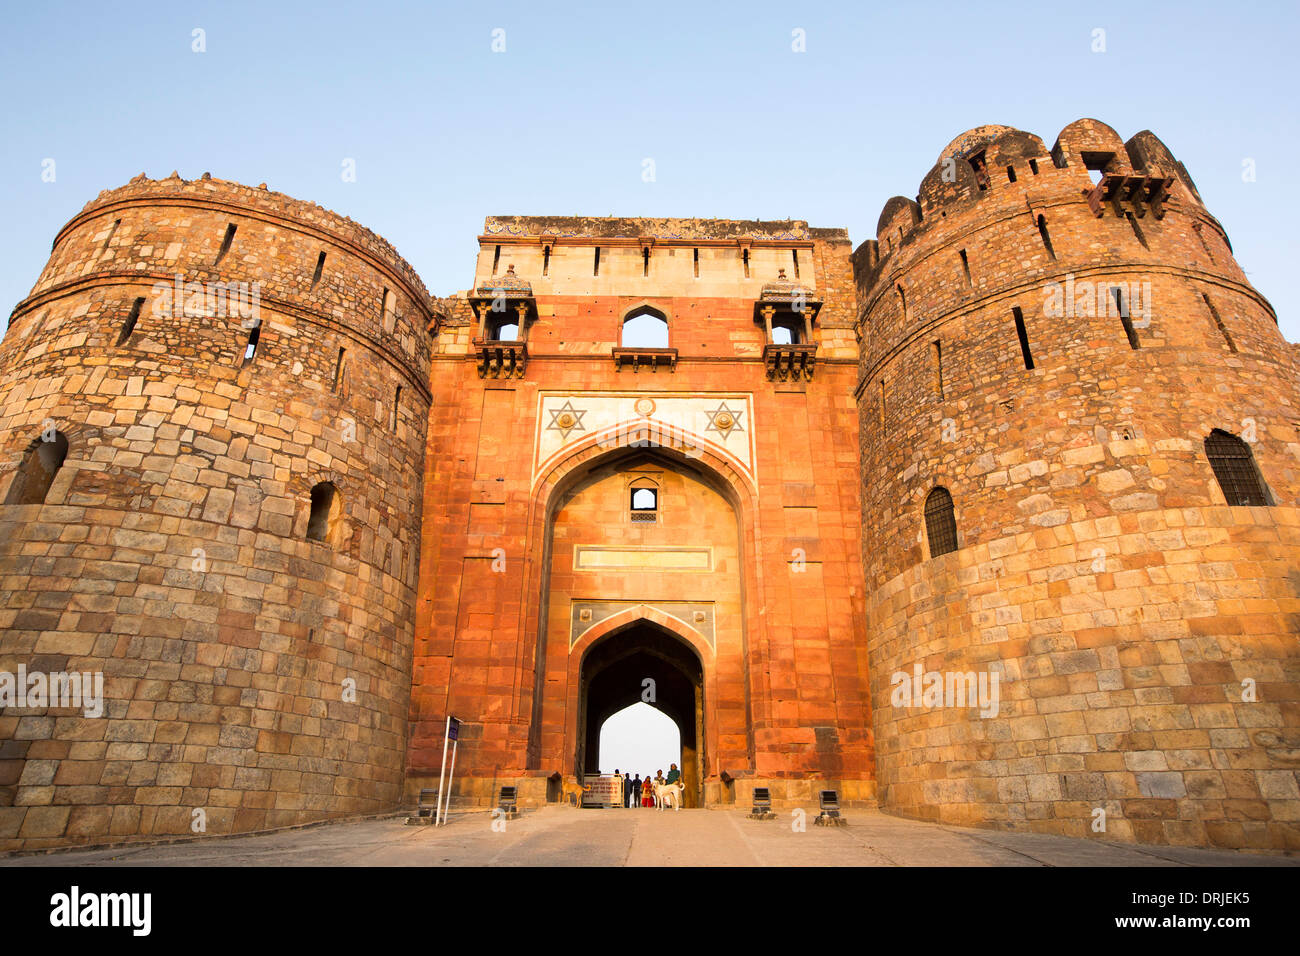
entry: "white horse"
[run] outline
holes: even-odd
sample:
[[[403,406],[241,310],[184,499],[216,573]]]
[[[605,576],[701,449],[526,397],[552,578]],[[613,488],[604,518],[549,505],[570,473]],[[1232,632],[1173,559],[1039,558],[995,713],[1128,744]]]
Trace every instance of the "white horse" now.
[[[671,785],[663,784],[654,784],[656,806],[661,812],[667,802],[671,802],[675,811],[681,809],[681,799],[684,788],[679,782]]]

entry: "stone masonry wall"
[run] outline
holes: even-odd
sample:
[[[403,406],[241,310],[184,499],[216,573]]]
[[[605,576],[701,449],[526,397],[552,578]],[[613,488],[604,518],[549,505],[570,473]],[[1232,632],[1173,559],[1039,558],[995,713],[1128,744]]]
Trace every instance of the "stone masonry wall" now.
[[[1219,224],[1205,211],[1186,172],[1150,132],[1124,143],[1104,124],[1086,119],[1066,127],[1052,151],[1031,135],[1000,127],[974,129],[950,146],[921,187],[920,203],[893,199],[882,214],[878,239],[856,251],[863,342],[858,393],[863,474],[863,555],[869,595],[867,637],[882,806],[907,814],[958,823],[1006,826],[1146,842],[1282,848],[1300,846],[1300,795],[1295,778],[1300,741],[1300,583],[1295,570],[1300,554],[1300,403],[1293,352],[1279,333],[1271,308],[1245,280]],[[918,663],[924,672],[996,672],[1002,680],[999,714],[985,719],[968,707],[895,706],[895,674],[913,676]],[[1204,440],[1216,427],[1246,440],[1275,503],[1272,507],[1228,507],[1205,454]],[[1171,177],[1176,185],[1163,214],[1095,216],[1087,201],[1090,162],[1108,172]],[[959,550],[931,558],[923,509],[935,486],[946,487],[954,500]],[[1138,348],[1132,346],[1119,314],[1088,294],[1088,283],[1124,283]],[[1027,369],[1013,310],[1020,308],[1033,367]],[[989,181],[982,191],[969,159],[982,153]]]
[[[63,229],[34,292],[15,309],[0,350],[0,501],[43,431],[65,435],[69,452],[43,504],[0,504],[0,670],[102,672],[105,700],[100,718],[66,706],[0,709],[0,849],[111,841],[168,834],[229,833],[391,808],[400,800],[404,766],[428,393],[430,301],[408,266],[378,237],[316,206],[206,177],[198,181],[138,179],[93,201]],[[333,482],[341,502],[323,541],[306,538],[313,485]],[[239,303],[217,297],[213,283],[256,283]],[[261,319],[255,354],[244,361],[252,322]],[[201,284],[187,289],[183,309],[174,294],[176,279]],[[144,299],[132,333],[121,337],[137,299]]]

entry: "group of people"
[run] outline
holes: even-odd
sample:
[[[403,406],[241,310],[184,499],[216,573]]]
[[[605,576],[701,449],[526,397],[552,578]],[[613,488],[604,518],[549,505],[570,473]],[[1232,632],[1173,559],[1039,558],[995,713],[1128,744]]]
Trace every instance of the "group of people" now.
[[[648,773],[644,779],[639,774],[634,777],[622,775],[619,769],[614,769],[614,776],[622,777],[623,795],[623,802],[626,807],[634,808],[638,807],[655,808],[655,785],[672,785],[680,781],[681,774],[676,764],[672,763],[666,777],[660,769],[653,778]]]

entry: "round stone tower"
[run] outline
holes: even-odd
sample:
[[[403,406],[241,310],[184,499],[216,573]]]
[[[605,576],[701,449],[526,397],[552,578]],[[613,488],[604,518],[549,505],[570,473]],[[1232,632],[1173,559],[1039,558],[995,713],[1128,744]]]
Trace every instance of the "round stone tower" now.
[[[1105,124],[1085,119],[1066,126],[1050,151],[1038,137],[999,125],[972,129],[945,149],[914,200],[894,198],[879,217],[878,234],[853,256],[860,299],[863,536],[873,717],[882,807],[920,818],[1143,842],[1279,848],[1300,846],[1298,655],[1300,620],[1300,398],[1295,357],[1268,302],[1250,285],[1183,166],[1151,132],[1124,141]]]
[[[434,309],[417,275],[384,240],[343,217],[277,193],[213,179],[151,181],[142,176],[90,202],[57,236],[48,265],[29,296],[15,307],[0,350],[0,675],[19,696],[0,710],[0,849],[174,834],[238,832],[389,808],[401,800],[409,694]]]

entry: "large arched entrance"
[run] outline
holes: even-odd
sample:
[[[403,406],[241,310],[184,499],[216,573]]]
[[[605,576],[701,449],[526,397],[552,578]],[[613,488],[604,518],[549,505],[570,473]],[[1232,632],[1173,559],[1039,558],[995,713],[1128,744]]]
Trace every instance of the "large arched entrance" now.
[[[685,807],[701,806],[704,727],[704,684],[703,665],[694,649],[669,631],[644,618],[590,646],[583,655],[580,672],[576,765],[580,773],[600,770],[600,729],[608,717],[641,700],[672,718],[680,733]],[[668,768],[632,768],[636,773]]]
[[[528,767],[570,777],[576,773],[614,770],[614,764],[600,758],[600,727],[607,717],[640,700],[646,677],[655,679],[656,708],[676,724],[682,739],[682,765],[692,805],[706,806],[721,799],[722,774],[753,767],[750,654],[744,612],[746,587],[761,590],[750,555],[753,537],[753,493],[746,476],[695,440],[691,456],[661,444],[605,447],[597,434],[537,484],[536,540],[542,544],[535,586],[539,599]],[[636,657],[603,677],[599,675],[623,656]],[[640,441],[641,432],[630,430],[628,440]]]

